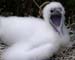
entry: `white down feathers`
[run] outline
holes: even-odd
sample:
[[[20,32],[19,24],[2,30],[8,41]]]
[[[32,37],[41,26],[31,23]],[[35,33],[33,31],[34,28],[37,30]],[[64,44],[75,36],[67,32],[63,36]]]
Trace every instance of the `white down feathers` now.
[[[67,44],[69,41],[69,35],[66,28],[64,24],[64,20],[63,15],[64,17],[64,12],[63,8],[64,9],[60,3],[58,2],[52,2],[46,6],[43,11],[44,20],[40,19],[41,18],[29,17],[15,17],[17,16],[13,17],[14,16],[10,17],[0,17],[0,36],[3,42],[10,46],[6,49],[5,48],[3,55],[2,53],[2,58],[5,60],[41,60],[46,59],[53,55],[53,53],[54,53],[58,50],[61,45],[63,46]],[[62,13],[61,11],[62,16],[61,20],[62,19],[61,23],[62,21],[61,25],[63,26],[62,31],[63,29],[63,34],[62,32],[58,30],[60,33],[60,34],[56,31],[55,30],[51,24],[53,22],[49,23],[49,20],[52,20],[48,18],[52,15],[51,14],[50,12],[51,8],[55,8],[56,6],[56,8],[61,7],[62,9]],[[55,28],[60,29],[60,26],[59,28],[57,27]]]

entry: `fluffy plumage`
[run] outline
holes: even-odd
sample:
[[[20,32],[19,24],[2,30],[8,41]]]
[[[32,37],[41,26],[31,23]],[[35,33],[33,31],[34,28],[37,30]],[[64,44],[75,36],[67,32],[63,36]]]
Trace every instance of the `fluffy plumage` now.
[[[5,60],[40,60],[48,58],[54,54],[52,53],[54,53],[58,50],[60,46],[62,46],[66,45],[69,41],[69,35],[66,28],[64,24],[64,16],[65,12],[63,6],[58,2],[51,2],[50,4],[46,5],[46,6],[43,10],[43,14],[44,20],[40,19],[41,18],[27,17],[0,17],[0,36],[2,40],[3,41],[10,46],[6,49],[5,50],[3,54],[2,53],[2,58]]]

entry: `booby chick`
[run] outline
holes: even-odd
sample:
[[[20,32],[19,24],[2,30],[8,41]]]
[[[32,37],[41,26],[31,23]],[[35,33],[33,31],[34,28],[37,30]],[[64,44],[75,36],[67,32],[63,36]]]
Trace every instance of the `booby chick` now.
[[[60,47],[60,46],[64,46],[68,44],[70,39],[69,38],[69,34],[66,27],[65,28],[64,22],[65,18],[64,14],[65,16],[65,11],[63,5],[62,7],[61,3],[57,2],[52,2],[50,3],[44,7],[43,11],[43,15],[44,19],[43,20],[39,18],[31,17],[15,17],[17,16],[13,17],[15,16],[9,17],[0,17],[0,36],[3,42],[10,46],[6,49],[4,51],[2,55],[3,60],[44,60],[52,56]]]

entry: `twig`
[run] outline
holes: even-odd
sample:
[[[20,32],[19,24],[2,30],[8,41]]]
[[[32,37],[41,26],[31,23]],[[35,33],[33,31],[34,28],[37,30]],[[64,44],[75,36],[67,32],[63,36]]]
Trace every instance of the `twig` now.
[[[47,1],[40,5],[34,0],[33,1],[35,4],[39,9],[39,16],[42,16],[42,7],[50,2],[48,1]]]
[[[33,1],[38,8],[40,9],[40,7],[35,0],[33,0]]]
[[[47,1],[45,2],[41,5],[40,4],[40,8],[41,8],[45,5],[51,2]]]

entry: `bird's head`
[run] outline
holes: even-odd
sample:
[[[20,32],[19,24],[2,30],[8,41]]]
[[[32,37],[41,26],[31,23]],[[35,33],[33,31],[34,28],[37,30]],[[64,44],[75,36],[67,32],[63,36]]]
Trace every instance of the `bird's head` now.
[[[44,7],[43,12],[43,16],[46,21],[53,25],[57,27],[60,27],[61,26],[63,22],[65,17],[64,18],[65,12],[64,7],[60,4],[62,3],[56,2],[52,2],[50,3]]]

